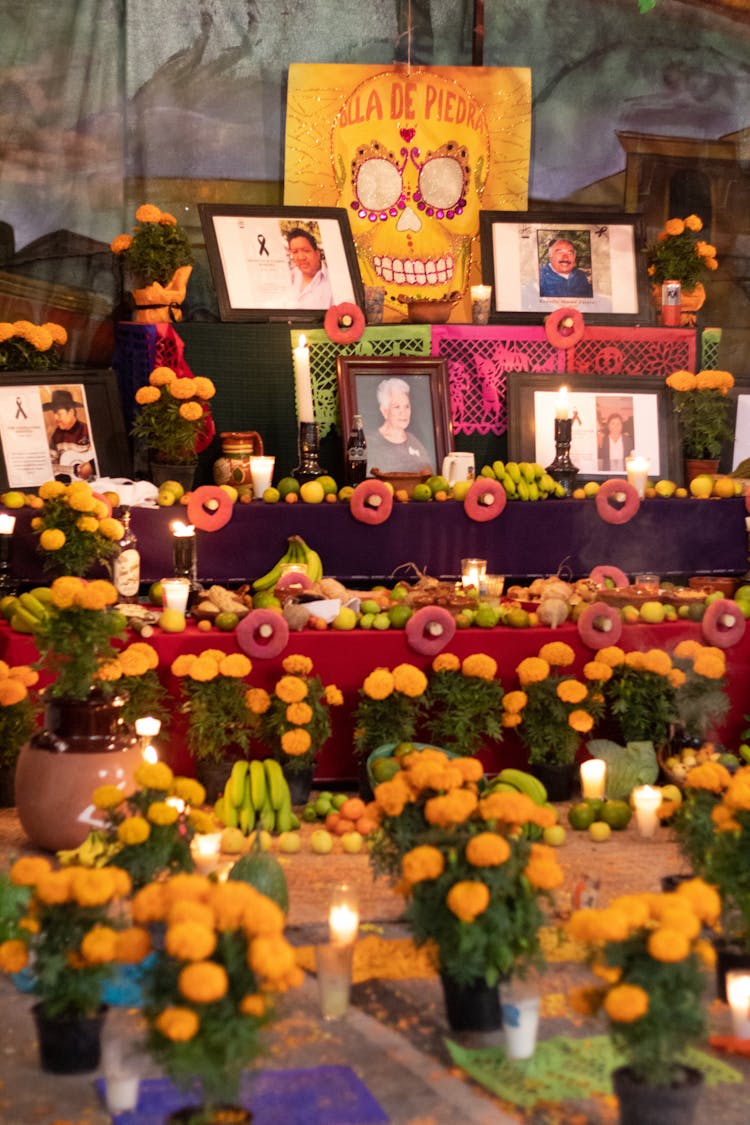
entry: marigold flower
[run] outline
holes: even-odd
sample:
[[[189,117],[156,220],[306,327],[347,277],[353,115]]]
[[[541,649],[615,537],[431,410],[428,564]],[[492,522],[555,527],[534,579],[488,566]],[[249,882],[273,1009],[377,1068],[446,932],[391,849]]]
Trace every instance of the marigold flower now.
[[[522,721],[522,715],[519,713],[512,713],[504,712],[501,718],[501,724],[503,728],[512,728],[521,725]]]
[[[540,649],[538,655],[540,659],[545,660],[553,667],[567,667],[573,664],[575,660],[575,653],[571,646],[563,642],[549,642]]]
[[[70,895],[70,878],[68,869],[50,871],[39,878],[35,887],[35,893],[40,902],[50,905],[60,905],[69,901]]]
[[[557,697],[563,702],[571,704],[579,704],[587,697],[588,689],[585,684],[573,679],[564,679],[557,684],[556,693]]]
[[[105,810],[113,808],[120,804],[124,800],[125,795],[123,790],[112,784],[108,784],[98,787],[93,791],[92,798],[93,805],[98,809]]]
[[[134,646],[130,646],[119,654],[119,663],[124,675],[131,676],[141,676],[151,669],[146,655],[138,650],[134,650]]]
[[[258,992],[251,994],[247,994],[241,999],[239,1007],[242,1014],[252,1017],[258,1018],[262,1018],[266,1011],[267,1004],[264,996]]]
[[[51,499],[56,498],[64,494],[66,490],[66,486],[62,481],[52,480],[43,483],[38,490],[38,494],[41,499],[45,501]]]
[[[115,932],[115,960],[124,964],[136,964],[144,960],[151,951],[151,940],[148,930],[140,926],[131,926],[123,930]]]
[[[679,218],[670,218],[665,224],[664,231],[668,236],[672,237],[681,235],[685,229],[685,224],[683,220]]]
[[[703,229],[703,223],[699,216],[695,214],[691,214],[683,220],[686,228],[693,232],[698,232]]]
[[[249,688],[245,695],[245,701],[248,708],[254,715],[261,715],[266,713],[269,709],[271,705],[271,699],[268,693],[265,689],[257,688]]]
[[[584,678],[589,681],[607,682],[612,677],[612,667],[605,662],[597,659],[588,662],[584,665],[583,672]]]
[[[187,674],[189,678],[196,682],[207,683],[216,679],[219,674],[219,661],[209,654],[205,652],[198,656],[196,660],[191,664]]]
[[[287,706],[285,714],[288,722],[298,725],[304,725],[310,722],[313,716],[313,711],[311,706],[307,702],[291,703]]]
[[[427,679],[424,673],[413,665],[408,663],[404,663],[395,667],[392,673],[393,677],[394,689],[410,698],[417,698],[423,694],[427,687]]]
[[[68,505],[72,510],[83,513],[88,513],[94,510],[96,499],[89,490],[77,490],[69,494],[68,499]]]
[[[243,653],[232,653],[225,656],[219,663],[219,670],[220,674],[229,678],[235,678],[240,679],[245,677],[250,674],[252,667],[250,660]]]
[[[689,769],[685,777],[685,786],[690,789],[704,789],[717,794],[722,793],[730,784],[731,776],[728,770],[721,763],[714,761],[707,761]]]
[[[750,767],[743,767],[730,778],[723,800],[725,805],[729,808],[736,811],[750,811]]]
[[[42,549],[49,551],[56,551],[61,549],[64,545],[66,541],[66,537],[63,531],[57,528],[48,528],[41,532],[39,543]]]
[[[335,685],[331,684],[326,686],[324,690],[324,698],[326,703],[330,706],[342,706],[344,701],[343,695],[340,689]]]
[[[124,534],[124,526],[121,521],[110,517],[105,517],[100,521],[99,528],[100,533],[106,538],[113,541],[118,541],[122,539]],[[96,608],[92,606],[89,608]]]
[[[291,675],[306,676],[310,675],[313,669],[313,663],[310,657],[300,653],[293,653],[282,659],[282,667],[285,672]]]
[[[578,709],[570,713],[568,717],[568,725],[574,730],[580,733],[587,733],[593,728],[594,722],[593,718],[588,712]]]
[[[368,675],[364,681],[362,689],[365,695],[369,698],[375,700],[382,700],[390,696],[394,689],[394,681],[393,676],[389,669],[385,668],[377,668]]]
[[[718,680],[724,676],[726,669],[725,660],[717,658],[713,653],[703,651],[696,653],[693,662],[693,668],[695,673],[709,679]]]
[[[125,234],[120,234],[113,239],[110,243],[110,251],[116,254],[119,254],[129,250],[132,245],[133,239],[131,235]]]
[[[305,681],[295,676],[286,675],[280,678],[277,683],[275,689],[275,694],[282,702],[289,703],[299,702],[307,697],[308,693],[308,686]]]
[[[262,978],[270,982],[286,977],[296,968],[294,951],[287,941],[280,935],[260,935],[253,940],[247,955],[249,967]]]
[[[134,775],[135,783],[144,788],[169,791],[174,781],[173,771],[166,763],[159,761],[151,763],[143,761],[137,768]]]
[[[172,383],[177,377],[174,370],[166,366],[158,366],[151,371],[149,378],[149,385],[157,387],[166,386]]]
[[[163,921],[166,915],[168,904],[163,883],[151,883],[138,890],[133,897],[131,904],[131,914],[134,922],[143,925],[147,925],[153,922]]]
[[[210,961],[196,961],[182,969],[178,978],[178,989],[184,997],[194,1003],[212,1003],[222,999],[226,995],[229,985],[229,980],[227,972],[224,966]]]
[[[694,639],[683,639],[677,643],[673,651],[674,658],[683,659],[693,659],[697,652],[701,651],[703,647],[700,642]]]
[[[151,222],[159,222],[161,214],[161,210],[157,206],[145,203],[138,207],[135,213],[135,217],[138,222],[146,223]]]
[[[504,711],[512,716],[520,713],[524,709],[528,702],[528,695],[524,692],[519,690],[516,690],[505,693],[503,697],[502,704]]]
[[[485,912],[489,904],[490,898],[489,888],[482,882],[466,880],[461,880],[451,887],[446,897],[446,904],[451,912],[463,922],[471,923],[480,915]]]
[[[484,770],[480,760],[472,757],[462,757],[451,760],[451,764],[454,769],[459,771],[464,782],[478,782],[484,775]]]
[[[23,941],[16,939],[11,939],[0,943],[0,971],[9,974],[19,973],[27,966],[29,958],[27,948]]]
[[[463,675],[469,677],[474,677],[490,681],[494,679],[497,674],[497,661],[489,655],[482,653],[469,654],[462,662],[461,669]]]
[[[9,678],[0,682],[0,705],[7,707],[12,706],[23,701],[28,695],[27,689],[20,680],[12,679]]]
[[[125,819],[117,828],[117,834],[118,838],[123,844],[132,846],[143,843],[149,838],[151,831],[150,825],[144,817],[138,816],[132,816]]]
[[[13,884],[20,886],[34,887],[42,876],[52,872],[52,867],[50,861],[44,857],[36,856],[24,856],[15,861],[10,870],[10,878]]]
[[[424,812],[425,820],[430,824],[441,827],[446,827],[464,823],[476,808],[478,803],[477,795],[468,789],[456,789],[444,795],[431,798],[425,803]]]
[[[568,990],[567,1001],[572,1011],[583,1016],[595,1016],[600,1009],[605,995],[605,990],[596,987],[576,986]]]
[[[481,832],[469,840],[466,846],[465,855],[468,862],[474,866],[498,866],[506,862],[511,854],[511,848],[506,838],[494,832]]]
[[[624,662],[625,656],[624,650],[619,647],[612,645],[599,650],[596,656],[597,662],[601,662],[606,664],[611,668],[615,668]]]
[[[93,534],[97,532],[99,528],[99,522],[96,517],[87,515],[81,515],[76,521],[76,528],[86,534]]]
[[[698,878],[693,878],[680,883],[675,892],[678,898],[683,898],[687,899],[698,918],[706,925],[713,926],[718,920],[721,910],[721,898],[715,887]]]
[[[399,816],[407,804],[413,800],[412,793],[401,771],[391,779],[376,786],[374,790],[374,798],[377,805],[385,814],[392,817]]]
[[[198,1016],[192,1009],[176,1006],[170,1006],[160,1013],[155,1021],[155,1027],[164,1036],[174,1042],[186,1042],[194,1038],[200,1028],[200,1022]]]
[[[173,805],[165,801],[154,801],[149,806],[147,812],[147,819],[153,824],[161,826],[165,826],[173,824],[178,820],[179,814],[178,809]]]
[[[81,953],[84,959],[90,964],[108,964],[114,961],[117,955],[117,932],[109,926],[99,925],[92,928],[83,938],[81,944]]]
[[[445,860],[442,852],[436,847],[429,845],[421,845],[412,849],[402,857],[401,866],[403,876],[410,886],[426,880],[432,880],[438,878],[445,868]]]
[[[167,392],[174,398],[179,401],[185,401],[192,398],[194,393],[194,381],[192,377],[182,377],[178,376],[167,385]]]
[[[605,997],[603,1006],[606,1013],[612,1021],[622,1023],[632,1023],[646,1015],[649,1008],[649,1000],[648,993],[638,985],[623,983],[611,988]]]
[[[650,955],[656,960],[666,963],[674,963],[684,960],[690,953],[690,941],[685,934],[673,928],[664,927],[653,931],[649,936],[647,942],[647,948]]]
[[[646,670],[658,675],[667,676],[672,669],[672,662],[668,653],[660,649],[650,649],[644,655],[644,665]]]
[[[686,392],[695,389],[696,385],[696,376],[692,373],[684,370],[680,370],[670,374],[666,380],[666,385],[677,392]]]
[[[539,657],[527,657],[517,666],[516,671],[519,681],[522,687],[535,683],[543,682],[550,675],[550,666],[547,661]]]
[[[256,937],[261,936],[280,936],[283,932],[285,920],[284,913],[278,904],[254,888],[250,888],[255,892],[243,912],[241,918],[241,924],[244,931],[248,936]]]
[[[448,671],[457,671],[461,666],[461,662],[455,654],[447,652],[437,654],[432,663],[432,670],[437,673]]]
[[[165,937],[165,949],[170,956],[182,961],[202,961],[211,956],[216,946],[216,935],[213,929],[194,920],[185,920],[168,925]]]
[[[303,728],[298,727],[286,731],[281,735],[280,742],[282,751],[290,756],[294,757],[299,756],[307,752],[311,746],[311,737],[309,732]]]
[[[213,397],[216,393],[216,388],[213,382],[209,378],[202,376],[195,376],[193,380],[193,385],[194,394],[202,400],[207,400]]]
[[[183,800],[187,805],[191,806],[198,807],[204,804],[206,799],[206,791],[203,785],[193,778],[177,777],[174,781],[172,790],[175,796]]]
[[[553,850],[545,845],[534,843],[531,848],[531,855],[525,868],[524,873],[533,887],[542,890],[550,890],[560,885],[563,881],[563,874]]]

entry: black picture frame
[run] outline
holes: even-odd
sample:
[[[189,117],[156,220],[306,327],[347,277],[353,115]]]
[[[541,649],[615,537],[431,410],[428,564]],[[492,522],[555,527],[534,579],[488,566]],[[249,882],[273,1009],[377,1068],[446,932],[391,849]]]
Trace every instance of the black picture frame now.
[[[388,357],[367,357],[339,356],[337,360],[338,387],[344,443],[349,432],[355,414],[362,415],[368,447],[367,455],[368,473],[378,468],[381,474],[420,472],[419,466],[408,459],[398,462],[401,467],[386,463],[380,465],[376,456],[377,432],[384,420],[378,406],[377,389],[384,380],[394,378],[403,380],[408,385],[412,411],[408,430],[428,452],[432,473],[439,473],[445,456],[454,450],[449,394],[448,365],[444,358],[424,356]],[[429,410],[429,419],[423,416]]]
[[[545,317],[560,307],[571,307],[578,310],[589,324],[632,325],[645,319],[651,322],[645,269],[643,225],[641,215],[589,210],[550,210],[528,212],[486,211],[480,213],[480,237],[483,283],[493,286],[489,323],[541,323]],[[544,278],[551,244],[569,240],[576,250],[575,271],[570,283],[561,282],[558,275],[551,275],[554,291],[544,291]],[[570,291],[562,291],[566,283]]]
[[[625,440],[624,450],[650,459],[649,478],[682,481],[683,469],[677,420],[671,404],[669,389],[663,379],[656,377],[623,378],[609,377],[604,381],[598,375],[517,373],[508,380],[508,410],[509,416],[508,447],[510,460],[536,462],[546,466],[553,461],[555,453],[554,422],[562,385],[568,388],[569,415],[573,419],[570,458],[578,469],[581,482],[588,480],[602,481],[611,477],[626,477],[625,469],[607,467],[603,444],[599,446],[599,437],[611,414],[620,413]]]
[[[43,371],[5,371],[0,374],[0,388],[18,388],[21,399],[30,392],[37,392],[41,403],[51,398],[53,389],[82,387],[85,391],[89,427],[96,456],[97,477],[130,477],[132,468],[116,374],[112,369],[93,370],[89,369],[52,369]],[[34,488],[50,478],[41,466],[36,484],[18,482],[18,476],[0,435],[0,489],[15,488]],[[48,433],[50,423],[44,421]]]
[[[750,376],[735,376],[735,384],[728,392],[728,397],[732,400],[733,406],[730,421],[734,431],[733,438],[728,441],[722,450],[720,460],[720,471],[726,473],[732,472],[744,461],[750,458]],[[745,475],[750,478],[750,471]]]
[[[329,305],[350,302],[364,309],[364,292],[347,212],[344,208],[290,207],[285,206],[200,203],[198,209],[221,320],[227,322],[284,322],[313,325],[322,323]],[[295,229],[305,232],[308,242],[313,239],[325,265],[329,286],[323,281],[304,302],[294,292],[287,236]],[[320,300],[320,307],[306,307],[307,300]]]

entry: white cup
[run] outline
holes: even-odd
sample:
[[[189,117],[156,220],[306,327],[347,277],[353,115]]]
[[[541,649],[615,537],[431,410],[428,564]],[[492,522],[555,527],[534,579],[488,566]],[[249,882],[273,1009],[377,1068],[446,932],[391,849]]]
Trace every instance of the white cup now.
[[[249,460],[254,498],[258,499],[262,498],[264,492],[271,487],[275,462],[275,456],[251,456]]]
[[[166,578],[161,580],[163,608],[172,609],[184,614],[187,612],[187,607],[191,585],[189,578]]]
[[[534,1053],[537,1039],[540,1004],[540,996],[535,994],[515,994],[511,992],[502,1002],[503,1029],[507,1056],[511,1059],[521,1060],[530,1058]]]
[[[475,458],[473,452],[454,452],[445,456],[442,463],[442,474],[451,486],[460,481],[466,480],[470,481],[474,479],[475,473]]]

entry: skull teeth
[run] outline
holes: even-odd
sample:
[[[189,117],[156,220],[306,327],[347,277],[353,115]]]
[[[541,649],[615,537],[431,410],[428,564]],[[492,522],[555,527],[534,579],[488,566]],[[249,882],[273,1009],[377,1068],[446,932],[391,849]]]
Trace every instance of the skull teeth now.
[[[375,256],[374,261],[375,270],[378,276],[388,283],[412,285],[442,285],[453,279],[454,269],[454,257],[449,254],[436,260],[430,259],[426,261],[407,259],[395,259],[385,256]]]

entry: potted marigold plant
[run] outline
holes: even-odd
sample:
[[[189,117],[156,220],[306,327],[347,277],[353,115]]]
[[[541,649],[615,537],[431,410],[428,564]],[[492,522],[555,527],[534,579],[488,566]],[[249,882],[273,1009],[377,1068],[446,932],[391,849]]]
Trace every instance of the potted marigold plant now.
[[[702,934],[703,926],[711,927],[719,920],[720,900],[715,889],[698,878],[682,883],[673,893],[620,895],[605,908],[576,911],[568,923],[569,936],[586,946],[589,964],[602,982],[595,987],[578,989],[569,997],[575,1010],[588,1016],[601,1011],[607,1017],[610,1039],[625,1063],[613,1072],[613,1085],[620,1102],[620,1122],[624,1125],[641,1125],[645,1122],[692,1121],[694,1105],[704,1075],[683,1062],[686,1047],[702,1039],[706,1032],[705,1004],[706,968],[714,963],[714,949]]]
[[[303,804],[308,798],[319,753],[331,733],[330,707],[343,704],[342,692],[334,685],[324,686],[319,676],[313,674],[313,664],[309,657],[302,654],[291,654],[282,660],[283,673],[270,694],[261,688],[249,688],[246,697],[247,707],[255,719],[253,733],[280,764],[289,785],[292,804]]]
[[[184,477],[178,466],[186,466],[191,471],[186,478],[188,487],[191,483],[198,452],[208,447],[215,430],[208,402],[215,394],[215,386],[211,380],[202,376],[180,377],[170,368],[161,365],[150,372],[148,384],[136,390],[135,400],[140,409],[132,426],[132,435],[146,446],[150,452],[152,474],[157,485],[173,476]]]
[[[731,403],[726,393],[734,384],[734,379],[730,372],[715,370],[703,370],[695,374],[681,369],[668,375],[666,382],[672,393],[673,407],[678,417],[681,434],[683,456],[688,461],[717,461],[712,467],[702,467],[702,471],[716,471],[722,444],[734,434],[729,421]]]
[[[503,687],[497,676],[497,662],[485,653],[474,653],[461,660],[454,653],[444,652],[434,658],[428,678],[428,686],[424,699],[425,713],[422,725],[428,739],[441,748],[453,750],[463,755],[474,755],[487,739],[501,740],[503,735],[502,716]]]
[[[67,484],[52,479],[39,487],[38,494],[44,504],[32,518],[31,527],[38,537],[38,550],[41,556],[43,568],[48,575],[70,575],[80,577],[87,575],[95,566],[104,564],[117,553],[119,540],[123,537],[124,527],[121,521],[112,517],[109,505],[95,494],[87,482],[77,481]]]
[[[592,661],[584,668],[584,681],[564,670],[573,664],[575,657],[573,649],[563,642],[551,642],[542,646],[537,656],[524,659],[516,668],[520,689],[504,694],[502,726],[516,729],[521,741],[528,750],[531,769],[545,785],[550,800],[565,800],[570,796],[576,772],[576,755],[584,735],[589,733],[604,712],[597,663]]]
[[[14,786],[14,776],[17,759],[21,749],[31,735],[35,727],[38,709],[36,699],[29,694],[29,689],[38,683],[39,676],[35,670],[25,665],[11,667],[5,661],[0,661],[0,807],[15,807]]]
[[[407,898],[406,919],[417,945],[431,944],[443,985],[449,1022],[456,1031],[499,1026],[498,981],[523,970],[539,956],[538,932],[544,918],[539,900],[562,881],[562,873],[552,848],[531,841],[521,829],[526,825],[550,826],[555,814],[520,793],[484,792],[482,764],[474,757],[450,757],[431,747],[403,756],[398,774],[375,787],[374,806],[380,823],[370,854],[374,871],[388,874]]]
[[[122,715],[124,722],[133,727],[137,719],[148,715],[159,721],[161,735],[165,734],[171,722],[171,711],[167,705],[167,692],[158,675],[159,657],[153,646],[144,641],[135,641],[120,650],[114,651],[109,659],[98,669],[97,678],[99,682],[115,686],[117,692],[124,700]]]
[[[110,249],[124,265],[132,280],[135,311],[134,320],[138,323],[154,323],[182,320],[182,306],[192,268],[193,253],[186,233],[173,215],[149,203],[140,206],[135,213],[137,223],[132,234],[120,234],[110,243]]]
[[[262,1051],[261,1028],[273,1018],[273,997],[301,984],[303,972],[297,967],[293,948],[284,937],[284,913],[277,904],[244,881],[214,882],[200,875],[178,874],[164,881],[147,885],[135,894],[132,904],[133,919],[142,926],[165,924],[165,935],[144,973],[144,1006],[149,1048],[156,1061],[181,1089],[192,1090],[198,1103],[169,1116],[166,1121],[205,1125],[221,1121],[250,1121],[250,1116],[216,1116],[220,1106],[241,1101],[240,1072]]]
[[[102,988],[115,972],[116,964],[139,961],[145,954],[148,945],[132,927],[115,927],[116,905],[130,894],[131,886],[127,872],[117,868],[97,869],[73,866],[55,870],[47,858],[30,856],[17,859],[9,871],[12,884],[29,891],[16,936],[0,944],[0,970],[14,974],[29,966],[31,973],[31,990],[38,1000],[33,1009],[42,1069],[55,1073],[77,1073],[96,1069],[99,1064],[100,1035],[105,1013],[102,1007]]]
[[[13,322],[0,322],[0,371],[17,370],[47,370],[58,368],[62,362],[58,349],[66,345],[68,337],[66,329],[62,326],[53,322],[36,325],[24,319]]]
[[[647,250],[648,274],[653,284],[654,300],[658,307],[661,303],[661,287],[664,282],[672,280],[680,283],[682,309],[689,313],[693,313],[702,307],[705,300],[705,289],[700,278],[718,268],[715,246],[696,237],[703,229],[703,223],[699,216],[692,214],[683,219],[676,217],[670,218]]]
[[[367,675],[359,691],[359,697],[354,713],[354,751],[360,762],[360,790],[363,797],[370,798],[372,793],[366,767],[368,757],[381,746],[411,743],[417,732],[419,720],[423,710],[428,681],[424,672],[411,663],[402,663],[393,668],[377,667]]]

